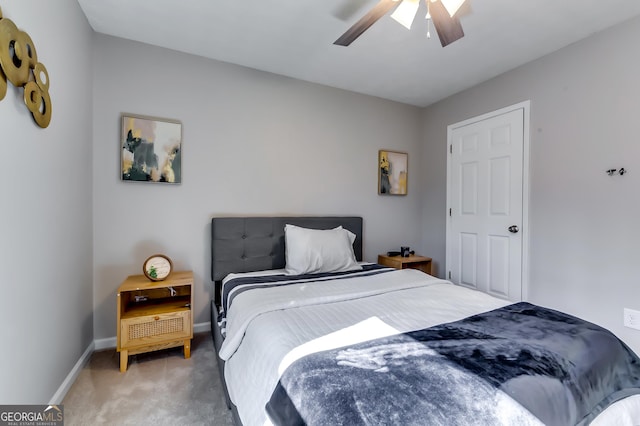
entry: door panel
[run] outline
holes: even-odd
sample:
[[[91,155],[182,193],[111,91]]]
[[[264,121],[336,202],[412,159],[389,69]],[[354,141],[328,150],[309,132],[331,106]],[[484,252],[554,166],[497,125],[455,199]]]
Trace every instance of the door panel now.
[[[489,285],[489,293],[505,298],[508,298],[509,294],[509,272],[508,264],[501,260],[509,257],[509,238],[501,236],[491,235],[488,237],[489,241],[489,260],[488,262],[490,266]]]
[[[509,226],[515,225],[521,228],[523,224],[523,169],[524,147],[524,108],[507,112],[450,129],[449,199],[450,207],[448,246],[448,262],[450,278],[453,282],[480,290],[505,299],[522,300],[522,234],[509,232]]]
[[[478,176],[478,166],[477,162],[462,164],[461,167],[461,214],[468,215],[477,215],[477,206]]]
[[[511,172],[510,163],[510,157],[503,157],[490,160],[489,168],[490,168],[489,196],[490,202],[490,214],[494,216],[500,215],[505,216],[509,216],[510,206],[510,176]]]
[[[477,284],[477,235],[468,233],[460,233],[460,255],[461,263],[460,283],[470,287],[476,288]]]

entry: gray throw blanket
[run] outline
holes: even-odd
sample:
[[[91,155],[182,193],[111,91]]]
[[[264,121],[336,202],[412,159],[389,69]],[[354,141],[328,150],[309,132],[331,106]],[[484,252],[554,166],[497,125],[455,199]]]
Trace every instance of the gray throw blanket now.
[[[640,359],[620,340],[603,328],[563,313],[522,302],[455,322],[310,355],[296,361],[284,372],[266,408],[275,425],[492,425],[507,424],[586,425],[612,403],[627,396],[640,393]]]

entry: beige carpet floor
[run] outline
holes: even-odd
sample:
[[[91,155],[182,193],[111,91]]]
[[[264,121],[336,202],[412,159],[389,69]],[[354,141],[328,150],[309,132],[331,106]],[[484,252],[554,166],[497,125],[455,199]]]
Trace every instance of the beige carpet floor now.
[[[66,425],[233,425],[232,416],[226,406],[218,372],[212,339],[210,333],[200,333],[193,337],[190,359],[184,359],[181,348],[177,348],[130,356],[128,370],[124,373],[119,372],[119,354],[113,349],[94,353],[63,400]]]

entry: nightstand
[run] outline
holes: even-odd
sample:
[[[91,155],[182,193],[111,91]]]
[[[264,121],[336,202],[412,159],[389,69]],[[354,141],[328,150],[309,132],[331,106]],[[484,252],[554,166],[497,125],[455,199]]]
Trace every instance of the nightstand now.
[[[408,257],[396,256],[379,255],[377,263],[386,266],[392,267],[398,269],[405,269],[409,268],[413,269],[417,269],[430,275],[432,270],[432,258],[414,255]]]
[[[190,357],[190,343],[193,336],[193,274],[190,270],[180,272],[172,272],[164,281],[151,281],[143,275],[136,275],[130,276],[119,286],[117,294],[117,350],[120,354],[120,372],[126,371],[129,355],[169,348],[183,346],[185,359]]]

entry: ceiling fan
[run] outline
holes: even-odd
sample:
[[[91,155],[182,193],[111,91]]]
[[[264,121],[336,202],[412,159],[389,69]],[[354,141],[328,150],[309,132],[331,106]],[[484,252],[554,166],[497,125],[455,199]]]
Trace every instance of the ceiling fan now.
[[[409,30],[418,10],[420,0],[380,0],[375,6],[334,42],[335,45],[348,46],[383,16],[396,6],[396,11],[390,16]],[[444,47],[463,37],[464,33],[456,14],[466,0],[426,0],[428,13],[426,18],[431,20],[434,25],[442,46]]]

